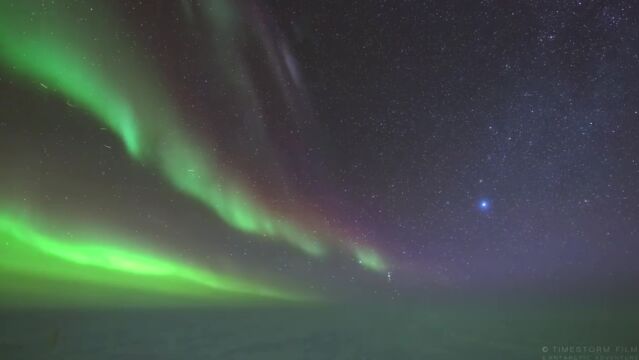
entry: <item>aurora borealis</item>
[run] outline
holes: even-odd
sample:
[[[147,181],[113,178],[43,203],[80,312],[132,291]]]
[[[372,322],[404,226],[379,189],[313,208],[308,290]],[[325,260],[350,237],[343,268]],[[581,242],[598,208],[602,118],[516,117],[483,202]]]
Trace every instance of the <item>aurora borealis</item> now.
[[[48,28],[39,30],[29,27],[34,15],[28,11],[28,2],[23,5],[9,6],[3,9],[2,51],[5,61],[11,69],[60,91],[61,95],[89,110],[121,139],[129,154],[138,160],[156,166],[179,191],[203,203],[229,224],[239,230],[273,239],[283,239],[311,255],[322,255],[325,251],[324,244],[292,221],[274,215],[263,206],[234,179],[227,176],[211,154],[207,154],[179,125],[180,116],[173,111],[174,107],[166,93],[153,84],[153,77],[140,64],[127,56],[113,64],[93,56],[101,51],[116,52],[123,46],[102,49],[112,43],[104,29],[90,29],[90,32],[74,36],[74,30],[67,25],[73,22],[64,13],[56,15],[56,19],[46,20]],[[380,259],[368,268],[383,269]],[[106,38],[97,47],[91,37]],[[359,260],[366,264],[370,256]],[[375,252],[370,249],[362,250],[367,253]]]
[[[42,10],[37,0],[17,3],[3,1],[0,10],[0,60],[4,65],[4,70],[20,77],[24,83],[40,87],[77,111],[88,111],[88,117],[98,121],[120,139],[130,157],[144,165],[157,168],[162,175],[177,191],[205,205],[218,217],[236,230],[274,241],[282,240],[312,257],[325,256],[331,247],[339,247],[351,252],[363,268],[384,272],[386,265],[380,254],[371,248],[348,239],[334,239],[341,233],[330,228],[308,228],[292,217],[283,215],[265,205],[228,167],[222,166],[214,153],[207,151],[204,140],[196,136],[182,125],[182,120],[189,114],[182,113],[163,85],[152,63],[130,48],[130,43],[117,38],[108,30],[113,21],[107,5],[100,9],[105,12],[100,20],[89,23],[78,23],[76,16],[80,6],[48,5]],[[211,11],[234,7],[230,3],[213,1],[209,3]],[[215,22],[232,22],[230,15],[212,17]],[[223,36],[230,37],[230,24],[215,24],[224,29]],[[33,26],[34,21],[42,26]]]
[[[63,213],[73,214],[60,225],[102,235],[114,229],[133,236],[112,236],[116,239],[143,239],[151,254],[178,254],[174,261],[198,264],[268,286],[269,280],[300,287],[302,293],[334,288],[377,293],[379,281],[394,298],[398,281],[463,287],[474,279],[501,286],[531,282],[544,285],[547,277],[580,282],[595,276],[592,264],[616,259],[605,276],[632,278],[632,245],[622,234],[635,232],[633,216],[603,217],[594,209],[604,208],[623,215],[632,202],[628,172],[634,165],[634,152],[632,109],[622,117],[601,112],[625,106],[613,89],[569,96],[583,85],[564,84],[563,74],[546,74],[544,69],[530,67],[530,76],[545,84],[548,77],[565,86],[542,99],[534,97],[547,91],[522,82],[512,70],[513,63],[531,58],[515,45],[502,44],[512,56],[508,64],[496,64],[495,53],[473,48],[490,69],[481,80],[468,72],[467,56],[446,53],[446,30],[403,48],[388,32],[370,34],[367,26],[349,25],[332,16],[297,18],[298,6],[214,0],[161,4],[96,1],[87,2],[15,1],[0,1],[0,75],[3,100],[0,209],[29,209],[37,221]],[[521,93],[522,99],[505,97],[500,86],[470,94],[502,76],[510,83],[508,93]],[[360,61],[344,34],[362,43],[365,60]],[[624,77],[611,70],[616,86],[631,89]],[[323,34],[323,19],[331,19],[335,37]],[[612,27],[596,39],[604,45],[618,28]],[[540,24],[541,53],[556,39],[544,37]],[[391,52],[373,50],[367,39],[372,37]],[[563,114],[563,98],[570,98],[571,113]],[[586,62],[574,65],[586,73],[595,65]],[[623,60],[610,60],[609,69],[620,67]],[[313,14],[333,11],[318,4]],[[578,267],[570,271],[558,265],[566,262]],[[418,53],[406,58],[399,56],[412,49]],[[419,59],[436,59],[423,66]],[[467,77],[472,85],[457,83]],[[577,76],[569,67],[565,76]],[[411,82],[419,89],[403,88]]]
[[[0,0],[0,359],[334,360],[442,359],[639,360],[637,297],[639,274],[639,6],[632,0],[535,1],[303,0]]]
[[[249,296],[296,300],[302,299],[293,295],[216,274],[138,251],[134,251],[85,238],[75,243],[38,232],[33,225],[4,214],[0,216],[0,236],[3,248],[0,263],[3,272],[20,275],[31,275],[42,282],[37,285],[47,287],[47,280],[58,280],[102,286],[147,291],[156,293],[182,296],[188,299],[192,297],[214,300],[228,296]],[[4,278],[2,288],[12,289],[11,279]]]

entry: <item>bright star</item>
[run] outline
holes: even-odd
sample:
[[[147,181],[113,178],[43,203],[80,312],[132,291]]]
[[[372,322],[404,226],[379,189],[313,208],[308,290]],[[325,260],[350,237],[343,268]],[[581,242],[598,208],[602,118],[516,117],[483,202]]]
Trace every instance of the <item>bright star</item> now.
[[[481,199],[479,203],[479,209],[483,211],[489,210],[491,206],[491,205],[490,201],[486,199]]]

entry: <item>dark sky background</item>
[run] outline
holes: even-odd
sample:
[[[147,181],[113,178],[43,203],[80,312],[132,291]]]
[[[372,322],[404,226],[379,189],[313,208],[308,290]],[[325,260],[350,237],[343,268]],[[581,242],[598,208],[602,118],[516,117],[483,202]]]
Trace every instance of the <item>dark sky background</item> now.
[[[273,12],[289,32],[312,98],[315,116],[329,134],[323,148],[331,156],[324,162],[340,196],[358,207],[355,220],[371,225],[384,245],[399,257],[412,276],[426,279],[432,276],[466,286],[527,283],[544,284],[600,284],[638,276],[637,256],[639,215],[639,103],[639,28],[636,5],[624,1],[501,2],[355,1],[336,4],[312,1],[276,1]],[[481,208],[481,200],[488,201],[486,210]]]
[[[154,170],[130,161],[119,140],[61,98],[3,71],[0,82],[0,157],[3,197],[93,227],[102,225],[149,239],[157,247],[185,259],[215,263],[235,272],[315,289],[391,293],[442,286],[462,289],[607,287],[631,284],[639,275],[639,6],[632,1],[472,1],[338,1],[276,0],[261,2],[232,2],[233,16],[220,18],[214,27],[206,19],[205,2],[127,2],[108,4],[119,17],[111,28],[162,71],[162,81],[185,114],[186,127],[206,139],[206,146],[270,205],[295,216],[295,209],[311,209],[334,227],[362,236],[390,260],[390,275],[368,273],[351,262],[347,254],[315,261],[287,248],[233,230],[201,206],[175,192]]]

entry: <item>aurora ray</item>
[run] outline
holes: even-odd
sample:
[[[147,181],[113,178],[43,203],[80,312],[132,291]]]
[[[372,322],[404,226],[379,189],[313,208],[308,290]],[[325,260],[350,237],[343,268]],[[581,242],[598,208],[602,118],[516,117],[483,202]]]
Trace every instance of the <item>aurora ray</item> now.
[[[181,123],[182,116],[156,74],[151,71],[147,60],[135,53],[108,28],[113,25],[109,16],[91,19],[90,27],[78,22],[72,5],[48,5],[41,7],[41,2],[28,0],[17,3],[0,3],[0,60],[10,72],[26,77],[47,87],[46,91],[56,91],[73,103],[87,110],[120,138],[130,156],[140,162],[155,167],[177,190],[205,205],[228,224],[237,230],[275,240],[283,240],[312,256],[321,256],[328,250],[324,241],[329,235],[319,236],[290,219],[271,211],[235,177],[223,169],[218,160],[203,147],[196,137],[185,130]],[[349,245],[363,264],[361,253],[374,254],[373,258],[382,258],[372,249]],[[377,266],[364,266],[373,270],[384,270],[383,261],[376,261]],[[42,26],[33,26],[35,21]]]
[[[379,272],[387,270],[387,265],[377,252],[369,248],[363,247],[354,247],[353,250],[356,258],[360,265],[367,269]]]
[[[217,274],[210,271],[159,256],[118,246],[89,237],[81,242],[68,240],[63,236],[42,232],[31,222],[5,212],[0,214],[0,274],[12,274],[7,281],[0,275],[0,289],[6,290],[15,287],[15,277],[20,275],[44,280],[39,286],[51,281],[65,281],[74,283],[150,293],[162,294],[180,298],[210,301],[226,297],[239,298],[255,297],[288,300],[303,300],[301,296],[230,276]],[[53,296],[57,289],[52,289],[43,296]],[[114,239],[120,244],[121,239]]]

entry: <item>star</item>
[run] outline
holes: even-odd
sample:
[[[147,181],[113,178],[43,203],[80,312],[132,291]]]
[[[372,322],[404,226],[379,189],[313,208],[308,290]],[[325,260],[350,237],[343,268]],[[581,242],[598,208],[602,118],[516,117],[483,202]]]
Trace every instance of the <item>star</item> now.
[[[486,212],[484,211],[488,211],[491,207],[491,204],[489,200],[487,199],[481,199],[478,204],[480,210]]]

